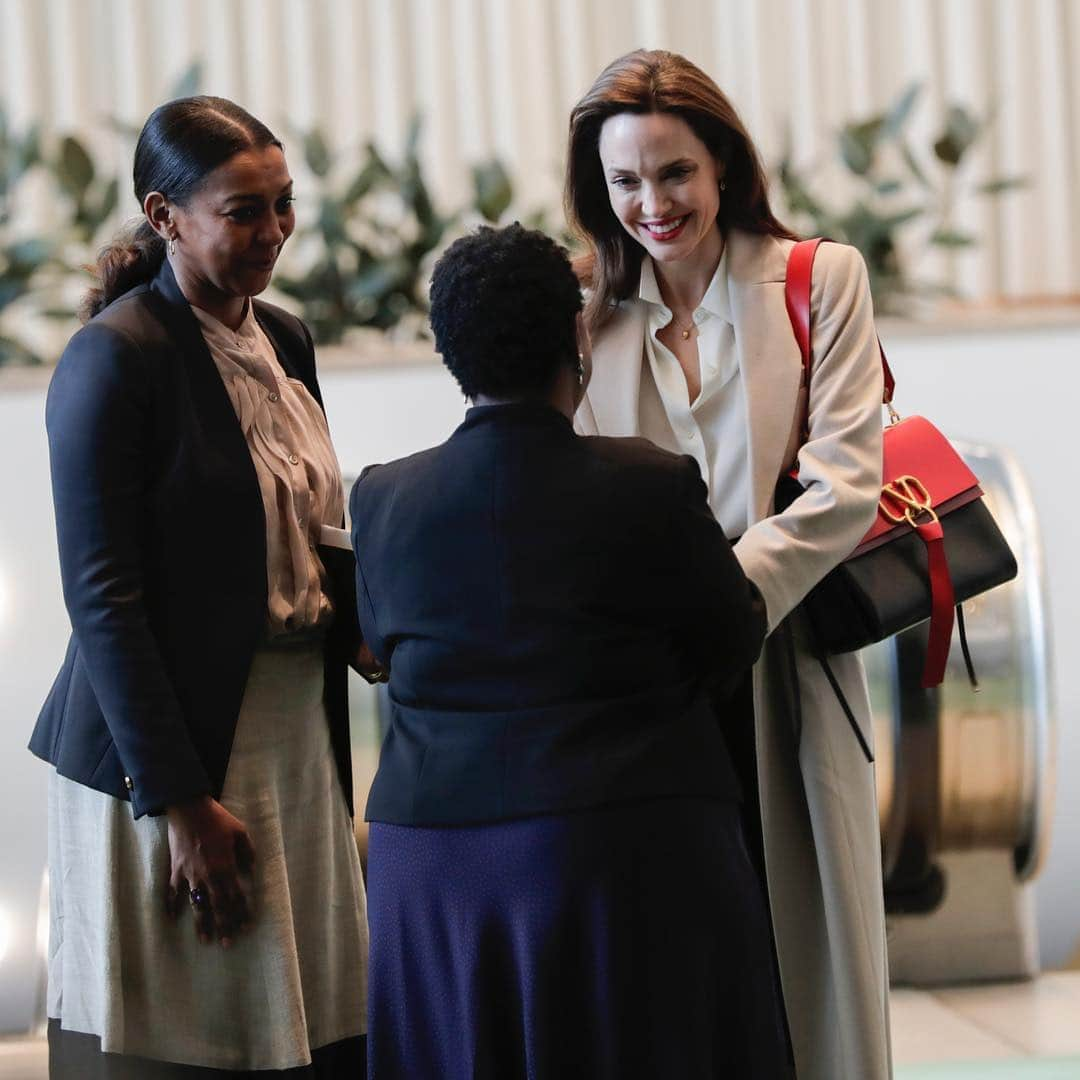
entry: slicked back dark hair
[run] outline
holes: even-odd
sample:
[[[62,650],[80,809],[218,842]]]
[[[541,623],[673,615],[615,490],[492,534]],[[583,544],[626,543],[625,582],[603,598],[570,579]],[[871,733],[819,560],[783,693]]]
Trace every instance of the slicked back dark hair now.
[[[430,320],[438,352],[466,396],[473,398],[480,394],[503,398],[540,396],[551,387],[561,365],[578,363],[576,315],[583,308],[580,288],[566,251],[548,236],[515,223],[502,229],[484,227],[454,242],[435,264],[431,285]]]
[[[283,145],[265,125],[231,100],[206,95],[176,99],[157,108],[145,122],[136,145],[133,170],[134,194],[141,207],[148,194],[157,190],[172,203],[183,206],[197,192],[211,172],[242,151]],[[79,313],[85,322],[126,291],[154,277],[165,256],[165,243],[144,218],[135,227],[127,226],[114,241],[99,254],[96,270],[100,285],[88,291]]]

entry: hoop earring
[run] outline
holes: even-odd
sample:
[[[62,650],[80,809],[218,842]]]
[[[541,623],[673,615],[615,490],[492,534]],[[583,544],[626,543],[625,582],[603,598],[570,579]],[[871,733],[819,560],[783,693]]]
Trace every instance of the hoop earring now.
[[[169,256],[174,256],[176,249],[176,241],[175,237],[169,237],[167,244],[167,251]]]

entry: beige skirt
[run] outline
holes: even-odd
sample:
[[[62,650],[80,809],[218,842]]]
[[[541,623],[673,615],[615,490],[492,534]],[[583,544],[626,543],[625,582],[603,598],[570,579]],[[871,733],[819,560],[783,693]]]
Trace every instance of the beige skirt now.
[[[221,803],[246,826],[255,846],[254,923],[229,949],[199,944],[187,909],[174,924],[164,915],[164,893],[170,872],[166,817],[133,818],[130,805],[54,774],[49,793],[50,881],[49,1018],[58,1018],[64,1029],[100,1036],[103,1051],[231,1070],[285,1069],[309,1064],[312,1050],[366,1031],[367,926],[365,893],[352,827],[331,749],[324,705],[322,651],[310,645],[266,648],[255,655],[239,717]]]

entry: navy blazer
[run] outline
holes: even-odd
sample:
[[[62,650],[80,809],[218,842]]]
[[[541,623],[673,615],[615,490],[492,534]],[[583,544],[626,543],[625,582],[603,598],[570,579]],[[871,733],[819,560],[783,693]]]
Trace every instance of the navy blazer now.
[[[154,280],[124,294],[76,333],[62,355],[49,386],[46,415],[63,592],[73,629],[66,657],[36,724],[29,748],[64,776],[132,803],[136,817],[200,795],[221,793],[241,702],[254,652],[265,635],[267,604],[265,515],[251,455],[199,325],[166,260]],[[350,582],[333,589],[338,612],[326,648],[326,701],[338,773],[352,808],[347,697],[347,656],[357,642],[354,593]],[[300,379],[321,405],[310,335],[301,321],[274,306],[254,300],[254,311],[288,376]]]
[[[446,444],[366,471],[350,493],[361,629],[375,654],[390,666],[390,725],[367,807],[368,820],[423,825],[484,822],[657,796],[737,797],[738,789],[711,694],[730,692],[759,655],[765,632],[764,608],[707,505],[706,489],[693,459],[664,452],[645,440],[578,437],[566,417],[544,404],[474,407]]]

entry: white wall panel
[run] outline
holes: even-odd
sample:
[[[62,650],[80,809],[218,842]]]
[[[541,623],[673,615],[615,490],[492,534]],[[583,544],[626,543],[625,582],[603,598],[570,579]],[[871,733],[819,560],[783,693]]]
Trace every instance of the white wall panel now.
[[[967,180],[1016,170],[1032,177],[1032,188],[996,203],[966,199],[957,206],[954,224],[981,236],[978,251],[923,259],[918,270],[926,277],[944,276],[972,298],[1080,293],[1080,23],[1080,0],[0,0],[0,96],[18,127],[39,119],[53,132],[75,131],[128,173],[130,145],[109,135],[104,117],[140,122],[194,58],[203,60],[206,90],[235,97],[290,140],[296,130],[320,123],[338,146],[351,148],[372,137],[386,154],[398,154],[409,117],[418,109],[426,119],[422,156],[435,196],[450,206],[468,195],[470,164],[498,153],[515,175],[522,208],[557,207],[568,109],[606,62],[637,45],[680,50],[712,72],[744,116],[768,161],[775,161],[791,126],[797,162],[827,164],[835,159],[833,134],[840,122],[881,109],[914,79],[926,86],[911,124],[912,141],[925,151],[937,131],[945,103],[957,100],[979,112],[996,102],[996,123],[964,171]],[[295,152],[291,163],[302,185],[306,177]]]
[[[965,102],[979,114],[984,114],[991,107],[992,34],[988,26],[980,25],[979,8],[985,8],[985,0],[952,0],[943,8],[941,25],[945,60],[942,89],[944,100]],[[997,291],[1001,272],[999,234],[996,228],[996,209],[992,200],[985,198],[963,198],[956,201],[952,223],[958,230],[979,236],[978,247],[955,256],[949,268],[949,276],[963,294],[970,296],[985,295]],[[998,174],[998,163],[995,142],[992,137],[986,137],[972,150],[969,175],[975,181]]]
[[[1035,101],[1018,109],[1023,116],[1033,106],[1037,118],[1036,131],[1039,143],[1035,159],[1041,163],[1040,180],[1035,205],[1039,216],[1034,228],[1046,239],[1041,268],[1042,291],[1048,294],[1064,292],[1076,278],[1075,253],[1071,243],[1072,222],[1076,212],[1076,192],[1069,175],[1068,108],[1064,68],[1069,60],[1063,45],[1059,0],[1031,0],[1030,17],[1035,23],[1033,38],[1036,51],[1034,69],[1029,75]],[[1022,291],[1030,290],[1032,281],[1025,279],[1019,284]]]

